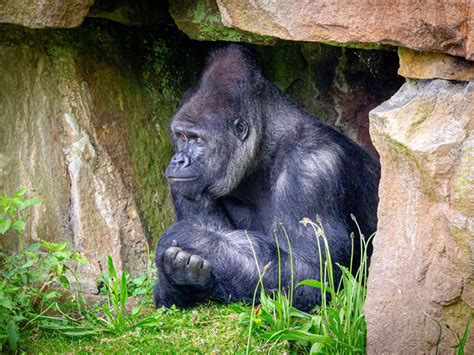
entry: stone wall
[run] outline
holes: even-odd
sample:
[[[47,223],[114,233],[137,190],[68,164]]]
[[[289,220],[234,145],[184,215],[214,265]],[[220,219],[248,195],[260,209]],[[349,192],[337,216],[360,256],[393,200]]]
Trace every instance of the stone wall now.
[[[83,252],[91,263],[79,272],[87,292],[95,292],[95,282],[110,254],[118,268],[125,268],[132,272],[142,271],[146,267],[147,241],[154,247],[153,237],[160,235],[173,219],[171,203],[163,172],[171,154],[167,131],[167,122],[187,84],[184,79],[193,81],[205,55],[187,49],[188,60],[177,63],[176,58],[184,56],[173,43],[177,38],[163,35],[163,31],[156,29],[145,33],[102,21],[89,21],[80,28],[72,30],[31,30],[11,25],[0,25],[0,85],[2,89],[0,93],[0,191],[11,194],[21,186],[29,187],[29,195],[43,197],[45,201],[35,207],[27,217],[28,223],[27,238],[32,239],[39,237],[54,241],[65,240],[74,248]],[[1,239],[3,245],[13,249],[17,239],[11,235]]]
[[[382,177],[379,189],[381,198],[378,212],[379,220],[371,266],[367,301],[365,307],[368,326],[368,353],[390,353],[404,350],[416,353],[435,351],[438,342],[441,353],[452,352],[467,323],[467,316],[474,307],[474,168],[474,138],[472,134],[474,126],[474,82],[454,82],[438,79],[434,80],[409,80],[392,98],[370,112],[371,134],[381,159]]]

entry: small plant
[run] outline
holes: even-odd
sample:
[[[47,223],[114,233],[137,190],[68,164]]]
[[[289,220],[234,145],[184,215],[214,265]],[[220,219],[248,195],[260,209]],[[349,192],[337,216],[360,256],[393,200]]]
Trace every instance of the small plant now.
[[[126,313],[127,309],[126,308],[129,295],[127,280],[127,275],[123,270],[119,278],[112,259],[109,255],[108,260],[108,273],[102,275],[102,280],[104,284],[108,298],[108,302],[102,305],[102,310],[104,317],[98,317],[97,319],[102,322],[106,329],[114,332],[118,332],[129,329],[134,327],[135,323],[140,311],[140,306],[134,306],[129,317]]]
[[[70,289],[72,284],[76,285],[75,305],[80,313],[83,304],[79,281],[75,270],[74,265],[88,263],[83,255],[66,249],[67,243],[53,243],[39,239],[34,243],[28,246],[25,245],[24,234],[26,223],[23,218],[22,213],[25,209],[43,201],[37,198],[25,199],[26,189],[20,189],[11,198],[6,195],[0,196],[0,234],[4,235],[9,231],[13,230],[18,238],[20,251],[9,255],[0,250],[0,351],[7,343],[10,350],[15,350],[20,339],[20,327],[41,322],[43,314],[52,309],[59,309],[56,301],[63,297],[61,290]]]
[[[470,313],[468,317],[468,319],[463,335],[461,339],[458,343],[456,353],[458,355],[464,355],[464,349],[467,342],[470,328],[472,321],[472,313]]]
[[[342,274],[340,284],[336,285],[334,279],[334,273],[328,243],[321,222],[315,223],[306,218],[301,223],[312,228],[318,241],[318,246],[320,258],[320,280],[303,280],[295,286],[291,283],[288,292],[283,291],[279,281],[279,290],[267,296],[262,283],[263,272],[260,276],[260,281],[255,290],[261,289],[260,304],[255,308],[255,297],[251,310],[241,305],[233,308],[241,312],[241,321],[249,326],[249,340],[251,334],[275,343],[282,340],[290,341],[294,346],[308,348],[311,353],[365,353],[366,329],[363,307],[365,301],[368,260],[367,250],[370,239],[366,241],[361,233],[361,256],[360,265],[354,277],[352,270],[352,265],[348,268],[338,265]],[[321,291],[321,305],[317,307],[314,314],[303,312],[292,306],[292,299],[295,287],[306,286],[317,288]],[[288,236],[283,228],[290,252],[291,248]],[[327,259],[322,258],[322,247]],[[247,354],[249,351],[250,340],[247,347]]]
[[[161,321],[161,314],[157,312],[147,315],[143,314],[143,303],[138,303],[134,306],[130,306],[129,297],[132,292],[138,289],[129,290],[129,284],[139,284],[141,289],[140,292],[148,292],[150,286],[145,283],[151,283],[151,278],[146,277],[133,279],[123,270],[119,277],[112,259],[109,255],[107,265],[109,270],[100,276],[99,283],[103,294],[107,295],[107,301],[102,303],[100,306],[93,307],[86,312],[85,317],[78,319],[74,319],[63,314],[61,316],[47,317],[49,324],[41,326],[44,329],[54,330],[71,337],[80,337],[103,334],[113,334],[118,335],[145,327],[157,327]]]

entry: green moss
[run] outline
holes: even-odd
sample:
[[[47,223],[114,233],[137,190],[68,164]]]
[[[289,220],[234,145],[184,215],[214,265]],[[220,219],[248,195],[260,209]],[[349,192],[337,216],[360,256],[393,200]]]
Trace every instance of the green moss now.
[[[127,129],[129,136],[129,154],[136,177],[137,191],[141,213],[149,234],[156,240],[172,223],[174,219],[174,214],[168,186],[164,173],[167,165],[172,155],[172,149],[168,136],[168,121],[177,108],[184,91],[195,81],[205,58],[185,44],[185,40],[177,34],[168,34],[167,36],[155,38],[149,45],[145,53],[145,61],[141,72],[144,88],[150,100],[150,110],[146,117],[129,121],[127,125]]]
[[[345,42],[325,41],[318,41],[318,43],[320,43],[332,46],[352,48],[360,49],[375,50],[383,50],[394,51],[398,48],[397,47],[389,45],[376,42]]]
[[[220,13],[215,0],[183,0],[181,1],[174,1],[170,3],[170,12],[179,28],[191,38],[199,40],[242,42],[265,44],[272,44],[278,42],[277,38],[260,35],[232,28],[226,27],[222,24]]]
[[[174,219],[172,204],[169,195],[168,185],[163,173],[164,169],[172,154],[172,150],[167,138],[166,131],[160,127],[166,127],[166,121],[169,116],[166,112],[166,107],[161,107],[160,112],[154,113],[152,121],[146,120],[138,120],[128,122],[127,127],[129,141],[128,152],[135,176],[138,203],[140,210],[142,219],[149,235],[155,239],[159,236],[170,226]]]

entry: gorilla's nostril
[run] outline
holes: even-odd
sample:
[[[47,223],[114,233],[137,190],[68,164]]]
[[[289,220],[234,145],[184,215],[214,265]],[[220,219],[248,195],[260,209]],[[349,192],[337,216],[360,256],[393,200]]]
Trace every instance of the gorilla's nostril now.
[[[172,161],[176,168],[184,168],[190,165],[190,158],[184,153],[177,153],[172,159]]]

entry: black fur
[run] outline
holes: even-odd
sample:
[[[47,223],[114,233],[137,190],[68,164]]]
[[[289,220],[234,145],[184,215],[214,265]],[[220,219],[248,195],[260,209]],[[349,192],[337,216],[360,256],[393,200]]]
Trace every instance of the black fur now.
[[[317,241],[313,230],[298,222],[305,217],[321,219],[328,239],[333,262],[348,266],[351,250],[350,233],[358,231],[349,214],[355,214],[364,234],[368,236],[375,231],[379,169],[378,162],[347,137],[301,110],[263,76],[255,59],[248,49],[234,44],[214,53],[210,58],[198,83],[186,94],[181,106],[171,120],[171,136],[176,153],[167,169],[177,221],[159,240],[156,251],[156,261],[159,277],[155,290],[156,306],[191,306],[209,299],[224,301],[250,300],[258,281],[258,273],[254,252],[261,272],[266,264],[271,263],[263,278],[267,290],[278,289],[278,256],[274,230],[278,231],[283,284],[287,288],[290,283],[289,249],[282,231],[284,227],[291,242],[296,282],[308,278],[319,279],[319,261]],[[309,309],[320,301],[320,292],[316,289],[304,286],[296,289],[294,303],[299,309]],[[358,260],[359,243],[356,239],[354,260]]]

